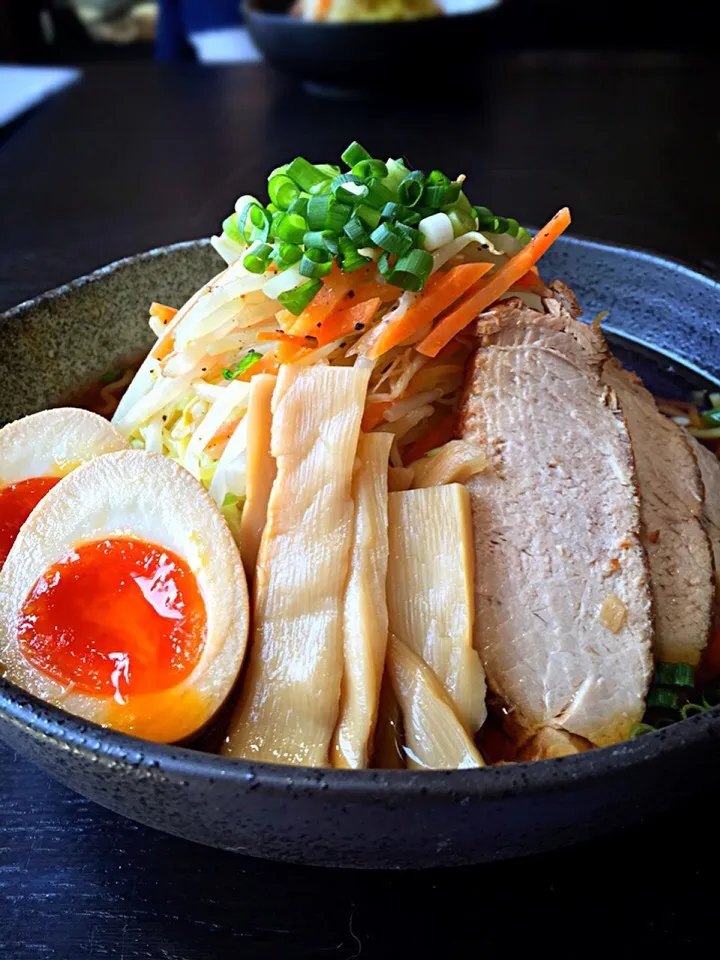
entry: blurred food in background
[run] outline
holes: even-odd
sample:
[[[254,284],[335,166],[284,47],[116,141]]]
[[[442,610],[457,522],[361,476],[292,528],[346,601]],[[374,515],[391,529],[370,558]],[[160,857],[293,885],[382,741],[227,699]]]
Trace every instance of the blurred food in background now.
[[[444,10],[433,0],[297,0],[292,9],[293,14],[305,20],[335,22],[409,20],[441,15]]]
[[[159,4],[155,2],[134,2],[134,0],[76,0],[73,4],[78,17],[84,25],[92,39],[104,43],[118,43],[122,44],[151,41],[155,38],[159,13]]]
[[[295,0],[290,11],[293,15],[308,21],[321,22],[395,21],[420,19],[450,14],[475,12],[498,5],[501,0]]]

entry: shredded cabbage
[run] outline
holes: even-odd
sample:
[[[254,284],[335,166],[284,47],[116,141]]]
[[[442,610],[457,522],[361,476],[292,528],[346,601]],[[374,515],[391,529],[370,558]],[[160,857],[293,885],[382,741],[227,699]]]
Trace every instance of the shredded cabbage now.
[[[225,233],[211,243],[230,266],[206,284],[178,313],[176,323],[163,327],[151,317],[151,328],[161,339],[129,388],[115,415],[115,423],[134,446],[166,455],[184,466],[207,487],[220,508],[233,520],[241,509],[245,492],[247,440],[245,418],[250,385],[232,374],[251,349],[259,355],[258,369],[276,369],[263,362],[280,349],[293,322],[276,297],[307,280],[293,267],[279,271],[272,268],[262,275],[250,273],[242,263],[243,246]],[[357,331],[349,330],[324,347],[299,352],[293,363],[359,364],[371,370],[367,404],[387,404],[370,428],[394,433],[391,462],[396,469],[404,467],[402,450],[425,433],[429,419],[451,414],[460,396],[463,364],[471,348],[466,345],[450,363],[424,356],[412,346],[427,333],[431,323],[374,361],[365,356],[380,326],[402,318],[422,294],[405,291],[394,301],[382,296],[373,321]],[[479,260],[502,264],[521,242],[506,235],[489,237],[474,230],[452,239],[432,251],[433,273],[451,263]],[[542,303],[535,293],[524,291],[519,295],[533,306],[542,309]],[[448,239],[449,230],[435,230],[435,238]],[[378,251],[374,248],[362,252],[375,261]],[[374,283],[386,283],[376,270]],[[238,202],[243,209],[249,198],[241,198]],[[365,273],[358,283],[368,283]]]

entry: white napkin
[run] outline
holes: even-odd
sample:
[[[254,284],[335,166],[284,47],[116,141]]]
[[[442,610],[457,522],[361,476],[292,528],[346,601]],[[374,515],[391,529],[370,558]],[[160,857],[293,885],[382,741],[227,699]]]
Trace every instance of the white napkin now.
[[[25,111],[78,80],[81,74],[79,70],[70,68],[0,65],[0,126],[9,122]]]

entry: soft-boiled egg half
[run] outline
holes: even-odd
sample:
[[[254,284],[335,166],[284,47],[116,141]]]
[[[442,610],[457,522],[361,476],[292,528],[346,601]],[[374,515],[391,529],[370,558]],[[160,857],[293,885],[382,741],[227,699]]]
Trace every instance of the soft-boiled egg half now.
[[[21,527],[36,505],[51,488],[80,464],[94,457],[128,448],[128,442],[107,420],[89,411],[73,408],[59,408],[34,414],[13,422],[0,429],[0,568],[4,562]]]
[[[226,699],[239,675],[247,640],[249,614],[246,581],[238,549],[219,510],[199,482],[173,461],[145,451],[126,450],[107,454],[83,464],[50,489],[21,528],[0,575],[0,659],[6,678],[29,692],[80,717],[153,741],[174,742],[187,738],[206,724]]]

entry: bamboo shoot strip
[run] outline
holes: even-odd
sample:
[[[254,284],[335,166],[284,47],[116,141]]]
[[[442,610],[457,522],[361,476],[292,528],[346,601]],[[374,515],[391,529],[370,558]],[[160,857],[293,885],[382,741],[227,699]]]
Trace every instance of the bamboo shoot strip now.
[[[343,600],[352,543],[353,522],[352,475],[368,381],[368,371],[325,366],[299,367],[292,365],[280,369],[274,395],[271,451],[277,462],[277,476],[273,485],[256,567],[253,642],[240,700],[222,751],[227,755],[290,764],[322,766],[329,764],[329,746],[337,723],[343,667]]]

